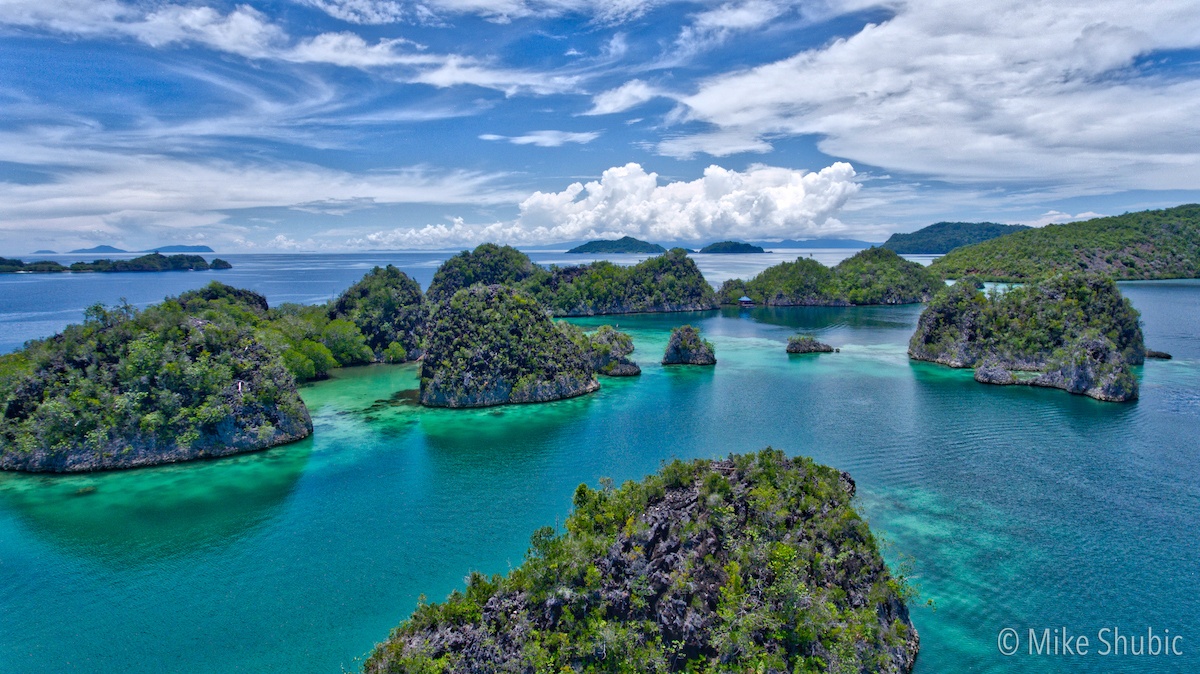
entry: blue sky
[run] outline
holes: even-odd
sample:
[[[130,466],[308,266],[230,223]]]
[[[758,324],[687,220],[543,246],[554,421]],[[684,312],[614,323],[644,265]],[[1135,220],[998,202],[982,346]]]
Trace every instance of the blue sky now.
[[[292,0],[235,2],[138,0],[0,0],[0,251],[12,254],[111,243],[134,249],[173,243],[205,243],[221,251],[454,248],[489,240],[527,245],[629,234],[658,241],[848,237],[878,240],[940,220],[986,220],[1038,224],[1200,201],[1200,11],[1185,2],[1092,0],[1026,4],[1000,1],[738,0],[727,2],[552,0]]]

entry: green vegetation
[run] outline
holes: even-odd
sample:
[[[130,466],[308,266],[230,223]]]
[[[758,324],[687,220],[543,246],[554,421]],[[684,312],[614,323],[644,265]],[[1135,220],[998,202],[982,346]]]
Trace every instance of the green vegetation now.
[[[983,294],[976,279],[964,279],[939,293],[923,312],[909,346],[909,357],[957,367],[977,367],[978,380],[993,383],[1025,383],[1056,387],[1106,400],[1128,400],[1137,397],[1137,383],[1129,367],[1144,363],[1145,349],[1137,312],[1110,278],[1076,273],[1057,275],[1033,284]],[[1026,381],[1007,376],[1007,370],[1043,373],[1041,377]]]
[[[926,301],[942,283],[936,276],[920,264],[905,260],[893,251],[882,248],[871,248],[859,252],[831,269],[809,258],[802,258],[770,267],[748,281],[737,279],[726,280],[716,295],[721,304],[737,304],[739,296],[746,295],[757,304],[784,306],[837,306],[916,303]]]
[[[710,244],[701,248],[698,252],[704,254],[742,254],[763,253],[767,252],[762,248],[748,243],[731,241],[723,241]]]
[[[592,369],[598,374],[610,376],[631,376],[641,374],[640,367],[627,358],[635,350],[631,336],[608,325],[603,325],[591,333],[586,333],[578,327],[564,321],[557,323],[558,327],[585,352],[590,361]]]
[[[788,340],[786,352],[799,354],[810,353],[829,353],[834,351],[833,347],[818,341],[814,337],[806,335],[792,335]]]
[[[910,233],[893,233],[882,246],[901,254],[945,254],[955,248],[978,243],[1030,228],[1023,225],[1009,225],[986,222],[973,223],[967,222],[939,222]]]
[[[544,270],[533,263],[527,255],[512,247],[486,243],[470,251],[464,251],[444,262],[436,272],[426,293],[429,300],[435,302],[447,300],[459,290],[478,284],[488,285],[499,284],[514,286],[536,274],[545,274]]]
[[[419,357],[421,353],[420,345],[424,313],[423,298],[419,284],[391,264],[384,268],[376,267],[342,294],[329,309],[331,318],[347,319],[352,322],[365,337],[367,346],[371,349],[374,359],[389,362],[402,362]]]
[[[715,365],[716,361],[713,344],[701,338],[699,330],[692,325],[684,325],[673,329],[664,352],[662,365]]]
[[[363,668],[367,674],[421,674],[475,672],[797,672],[911,672],[919,640],[904,603],[913,593],[903,579],[889,575],[869,528],[852,507],[854,484],[849,476],[805,458],[790,459],[775,449],[716,461],[673,462],[645,480],[596,490],[580,484],[562,534],[548,527],[535,531],[524,563],[506,576],[471,575],[464,590],[454,592],[442,603],[422,604],[372,654]]]
[[[89,309],[84,324],[70,326],[55,337],[29,343],[24,350],[0,358],[0,468],[33,471],[73,472],[157,464],[259,449],[297,440],[311,434],[311,420],[296,390],[295,381],[278,355],[259,341],[247,318],[262,315],[266,302],[259,296],[246,303],[249,292],[209,288],[209,292],[187,293],[140,312],[128,304],[110,309],[97,305]]]
[[[98,259],[92,262],[75,262],[68,267],[53,261],[42,261],[25,263],[20,260],[0,258],[0,273],[9,272],[34,272],[47,273],[72,271],[73,272],[138,272],[183,271],[217,269],[229,269],[233,266],[221,259],[214,259],[212,266],[198,255],[187,255],[183,254],[167,256],[155,253],[127,260]]]
[[[585,265],[544,268],[535,265],[527,256],[513,248],[484,244],[471,251],[466,251],[448,260],[436,273],[427,295],[431,301],[442,301],[458,290],[474,284],[503,284],[526,292],[557,316],[578,316],[610,314],[704,310],[716,308],[712,288],[683,249],[675,249],[632,266],[620,266],[604,260]]]
[[[429,315],[425,357],[421,367],[421,404],[442,407],[477,407],[510,403],[547,401],[589,393],[598,388],[588,356],[563,329],[556,326],[536,300],[524,293],[503,285],[477,285],[457,291],[448,301],[436,303]]]
[[[594,240],[568,250],[567,253],[578,254],[658,254],[666,252],[665,248],[659,245],[639,240],[630,236],[626,236],[616,240]]]
[[[997,281],[1023,281],[1040,278],[1056,272],[1082,271],[1102,274],[1118,280],[1200,277],[1200,205],[1191,204],[1163,210],[1148,211],[1026,230],[953,251],[933,263],[930,268],[948,278],[971,276]]]

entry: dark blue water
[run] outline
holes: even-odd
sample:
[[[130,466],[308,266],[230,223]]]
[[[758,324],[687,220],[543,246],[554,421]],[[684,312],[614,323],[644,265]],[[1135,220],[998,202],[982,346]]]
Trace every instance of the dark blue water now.
[[[909,567],[929,607],[913,606],[922,641],[918,672],[1200,672],[1200,578],[1195,555],[1200,510],[1200,282],[1123,283],[1144,318],[1148,344],[1177,357],[1141,367],[1142,399],[1132,404],[1103,403],[1053,390],[980,386],[965,372],[907,360],[904,349],[921,307],[785,309],[610,317],[634,336],[642,377],[605,381],[597,394],[551,404],[467,411],[425,410],[408,403],[417,380],[414,366],[357,368],[303,391],[317,424],[315,438],[286,448],[213,462],[85,476],[0,475],[0,671],[177,672],[333,672],[358,667],[360,658],[413,608],[420,594],[441,599],[471,571],[502,572],[518,564],[533,529],[563,520],[577,483],[640,478],[671,457],[716,457],[771,445],[848,470],[859,482],[859,502],[894,569]],[[1064,628],[1092,638],[1088,656],[1018,655],[1006,657],[996,650],[999,631]],[[716,345],[719,364],[711,369],[662,368],[656,364],[672,325],[696,323]],[[1115,627],[1122,632],[1182,635],[1183,656],[1100,656],[1096,634]],[[799,329],[843,348],[841,353],[790,357],[782,351],[786,337]]]

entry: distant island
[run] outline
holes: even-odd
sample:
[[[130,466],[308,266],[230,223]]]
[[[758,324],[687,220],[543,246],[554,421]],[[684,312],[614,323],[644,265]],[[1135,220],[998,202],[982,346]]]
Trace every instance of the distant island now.
[[[419,603],[414,613],[377,646],[363,666],[364,674],[399,672],[704,672],[912,672],[920,642],[906,605],[912,588],[889,573],[868,525],[854,509],[855,482],[848,474],[769,448],[756,454],[734,455],[719,461],[672,462],[642,481],[594,490],[581,484],[573,495],[573,511],[561,528],[548,526],[534,532],[524,562],[504,576],[474,573],[442,603]]]
[[[167,253],[214,253],[213,249],[206,245],[169,245],[138,251],[129,251],[117,248],[110,245],[101,245],[90,248],[70,250],[67,254],[119,254],[133,252],[150,253],[154,252]],[[53,251],[36,251],[32,254],[58,254]]]
[[[1184,278],[1200,278],[1200,248],[1195,243],[1200,240],[1200,204],[1190,204],[1162,210],[1146,211],[1020,231],[981,243],[956,249],[934,262],[931,269],[947,278],[975,276],[984,280],[1020,282],[1068,271],[1083,271],[1101,274],[1117,280]]]
[[[943,282],[921,264],[905,260],[892,250],[881,248],[872,248],[861,251],[831,269],[809,258],[802,258],[770,267],[749,280],[731,279],[724,282],[716,295],[722,305],[737,305],[742,296],[748,296],[755,304],[775,306],[845,306],[875,304],[909,304],[927,301]]]
[[[169,256],[153,253],[128,260],[97,259],[92,262],[77,262],[67,266],[55,261],[39,261],[28,263],[14,259],[0,258],[0,273],[15,273],[20,272],[35,273],[90,272],[144,272],[226,270],[232,268],[231,264],[219,258],[214,258],[210,263],[200,256],[179,254]]]
[[[978,243],[1030,228],[1023,225],[1009,225],[986,222],[939,222],[910,233],[893,233],[882,246],[901,254],[944,254],[958,247]]]
[[[1071,272],[987,295],[979,290],[977,280],[968,277],[939,292],[922,313],[908,350],[909,358],[934,362],[958,368],[974,368],[977,382],[1005,385],[1020,384],[1058,388],[1106,401],[1128,401],[1138,397],[1138,383],[1129,367],[1143,364],[1146,355],[1139,315],[1110,278]]]
[[[484,243],[471,251],[464,251],[446,261],[436,272],[427,292],[432,301],[443,301],[458,290],[477,283],[510,285],[529,294],[556,316],[583,316],[651,312],[694,311],[718,308],[712,288],[683,249],[674,249],[631,266],[620,266],[604,260],[582,265],[539,267],[527,255],[512,247]]]
[[[566,253],[577,254],[660,254],[666,252],[665,248],[659,245],[640,240],[629,236],[626,236],[616,240],[594,240],[570,249]]]
[[[79,249],[68,251],[68,254],[116,254],[127,253],[128,251],[108,245],[99,245],[91,248]]]
[[[59,254],[56,251],[44,249],[33,251],[32,255],[55,255]]]
[[[766,251],[761,247],[742,242],[728,241],[724,241],[709,244],[703,247],[698,252],[704,254],[742,254],[765,253]]]

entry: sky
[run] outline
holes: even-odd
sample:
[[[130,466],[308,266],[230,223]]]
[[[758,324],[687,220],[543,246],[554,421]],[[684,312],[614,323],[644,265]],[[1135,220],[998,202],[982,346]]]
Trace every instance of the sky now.
[[[1057,0],[1053,3],[1004,0],[733,0],[729,2],[654,0],[245,0],[0,0],[0,254],[110,244],[133,250],[171,244],[203,244],[227,252],[324,251],[406,248],[456,249],[489,240],[525,246],[630,235],[659,242],[760,241],[833,237],[877,241],[942,220],[989,221],[1040,225],[1200,201],[1200,10],[1184,1]]]

